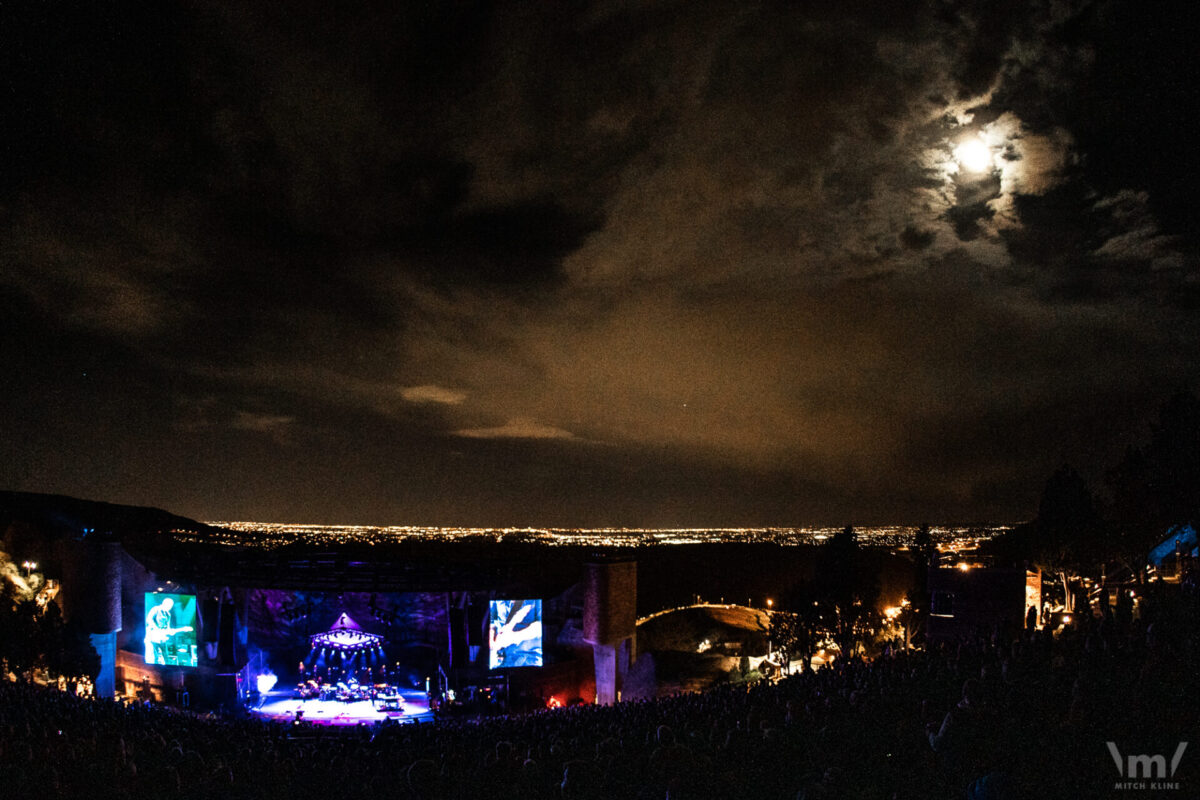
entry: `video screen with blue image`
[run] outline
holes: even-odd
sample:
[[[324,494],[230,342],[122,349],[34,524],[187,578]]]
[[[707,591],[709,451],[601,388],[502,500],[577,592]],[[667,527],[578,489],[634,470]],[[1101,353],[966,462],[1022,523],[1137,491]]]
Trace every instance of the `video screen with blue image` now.
[[[197,646],[197,601],[195,595],[167,593],[145,593],[145,663],[172,666],[194,667],[198,665]]]
[[[543,666],[542,603],[540,599],[528,600],[490,600],[489,605],[489,669],[516,667]]]

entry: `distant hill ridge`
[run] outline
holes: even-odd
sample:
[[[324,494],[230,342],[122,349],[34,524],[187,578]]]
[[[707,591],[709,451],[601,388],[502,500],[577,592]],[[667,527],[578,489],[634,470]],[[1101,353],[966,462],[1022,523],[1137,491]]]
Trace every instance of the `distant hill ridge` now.
[[[24,523],[62,535],[83,536],[119,540],[126,536],[152,533],[160,531],[182,530],[205,532],[212,530],[208,525],[158,508],[123,505],[82,499],[61,495],[23,492],[0,491],[0,530],[14,523]]]

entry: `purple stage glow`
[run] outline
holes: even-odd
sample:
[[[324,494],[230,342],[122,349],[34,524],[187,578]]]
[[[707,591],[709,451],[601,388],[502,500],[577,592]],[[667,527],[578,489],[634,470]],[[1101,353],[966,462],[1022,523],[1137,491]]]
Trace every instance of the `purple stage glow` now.
[[[345,652],[354,652],[373,649],[380,646],[382,640],[381,636],[363,631],[356,622],[343,612],[329,631],[311,636],[310,641],[314,648],[325,648]]]

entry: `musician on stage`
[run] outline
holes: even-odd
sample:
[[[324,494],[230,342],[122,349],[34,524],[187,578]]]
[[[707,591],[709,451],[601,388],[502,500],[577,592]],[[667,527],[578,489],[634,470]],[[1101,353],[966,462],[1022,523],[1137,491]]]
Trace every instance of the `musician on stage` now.
[[[160,603],[150,609],[146,616],[146,662],[160,665],[177,664],[178,660],[173,641],[176,634],[192,631],[191,625],[178,628],[172,626],[172,611],[175,601],[170,597],[165,597]]]

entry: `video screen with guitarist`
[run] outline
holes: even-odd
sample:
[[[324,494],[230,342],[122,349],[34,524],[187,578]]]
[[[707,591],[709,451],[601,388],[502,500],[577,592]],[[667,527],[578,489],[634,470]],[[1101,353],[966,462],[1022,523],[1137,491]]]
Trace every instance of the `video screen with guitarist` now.
[[[542,601],[538,599],[525,600],[489,600],[489,669],[543,665]]]
[[[166,593],[145,593],[145,661],[149,664],[190,667],[197,666],[197,601],[195,595]]]

